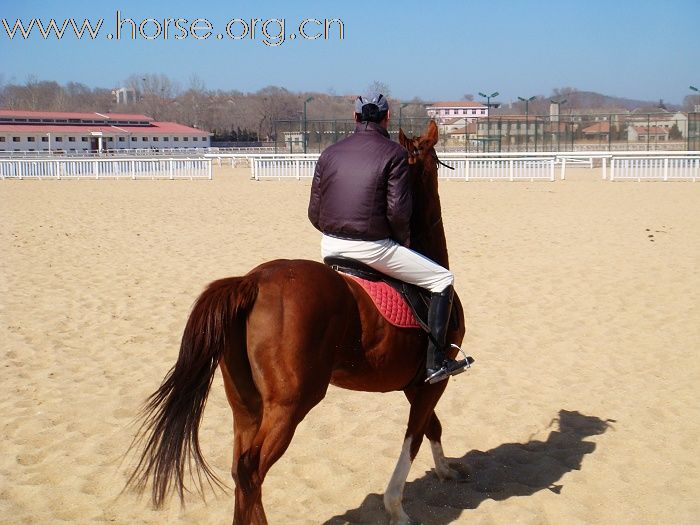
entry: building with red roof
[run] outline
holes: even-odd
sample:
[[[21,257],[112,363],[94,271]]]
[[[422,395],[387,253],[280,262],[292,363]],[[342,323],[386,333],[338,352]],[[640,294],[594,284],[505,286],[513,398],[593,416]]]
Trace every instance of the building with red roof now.
[[[100,152],[114,150],[137,149],[160,149],[209,148],[211,133],[173,122],[158,122],[147,116],[136,114],[33,111],[0,109],[0,151],[90,152]]]

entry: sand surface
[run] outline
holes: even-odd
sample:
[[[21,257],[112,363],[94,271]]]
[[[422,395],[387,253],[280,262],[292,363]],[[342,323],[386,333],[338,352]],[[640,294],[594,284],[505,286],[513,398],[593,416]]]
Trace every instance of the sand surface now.
[[[429,446],[425,442],[411,470],[405,492],[405,507],[410,516],[428,525],[449,524],[698,523],[700,507],[700,183],[602,182],[598,170],[570,169],[565,182],[444,182],[441,189],[451,262],[469,323],[465,347],[478,360],[473,370],[452,380],[437,409],[444,426],[443,445],[450,460],[472,470],[469,481],[440,483],[433,473]],[[319,235],[305,219],[310,180],[252,182],[246,169],[216,168],[213,181],[0,180],[0,524],[200,524],[231,523],[233,494],[207,494],[207,503],[192,495],[183,510],[175,498],[160,512],[131,493],[120,495],[133,459],[122,459],[136,429],[132,423],[140,407],[176,359],[181,332],[194,299],[211,279],[244,273],[262,261],[280,257],[319,259]],[[307,416],[285,456],[273,467],[264,485],[264,500],[270,524],[387,524],[380,499],[401,449],[408,410],[402,393],[366,394],[331,388],[326,399]],[[217,472],[227,480],[232,446],[231,417],[217,373],[200,434],[204,453]]]

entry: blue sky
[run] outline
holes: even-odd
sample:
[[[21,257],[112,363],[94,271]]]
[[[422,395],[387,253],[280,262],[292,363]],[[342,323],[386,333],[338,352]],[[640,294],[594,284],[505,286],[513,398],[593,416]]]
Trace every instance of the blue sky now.
[[[503,102],[533,95],[549,95],[553,88],[568,86],[623,97],[680,103],[691,85],[700,86],[700,0],[576,1],[417,1],[385,2],[361,0],[338,2],[325,1],[199,2],[172,0],[98,2],[94,0],[54,2],[27,0],[0,3],[0,17],[12,27],[18,17],[26,26],[32,18],[64,20],[105,19],[96,40],[75,38],[70,28],[62,39],[42,39],[35,27],[29,39],[9,38],[0,23],[0,81],[24,83],[31,74],[41,80],[76,81],[95,87],[117,87],[131,74],[164,73],[186,88],[195,73],[209,89],[235,89],[252,92],[270,84],[293,90],[358,94],[375,80],[389,85],[393,97],[408,99],[417,96],[427,100],[459,99],[465,94],[498,91]],[[338,19],[343,22],[344,38],[339,40],[336,24],[327,40],[286,39],[280,46],[265,46],[258,22],[256,39],[217,39],[230,19],[284,19],[286,36],[295,32],[302,19]],[[146,19],[207,19],[214,27],[210,39],[174,39],[178,33],[171,22],[169,38],[108,39],[107,34],[114,33],[118,9],[122,17],[134,20],[136,25]],[[158,28],[153,21],[144,26],[145,35],[154,36]],[[243,24],[236,22],[230,32],[237,37],[243,35]],[[270,21],[267,34],[279,34],[279,24]],[[314,25],[306,25],[308,35],[317,33]],[[122,32],[130,32],[128,23]]]

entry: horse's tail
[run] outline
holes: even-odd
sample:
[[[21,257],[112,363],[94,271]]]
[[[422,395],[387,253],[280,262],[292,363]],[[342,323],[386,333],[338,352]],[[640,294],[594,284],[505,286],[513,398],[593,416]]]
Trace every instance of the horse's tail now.
[[[256,279],[250,276],[224,279],[211,283],[195,303],[183,333],[179,355],[175,366],[169,371],[158,390],[149,397],[143,411],[144,421],[132,447],[145,441],[145,447],[138,464],[127,483],[141,492],[145,490],[148,480],[152,478],[152,498],[156,507],[160,507],[174,486],[182,501],[185,492],[184,481],[185,467],[194,465],[196,476],[192,477],[201,493],[203,477],[210,485],[224,486],[204,459],[199,445],[198,430],[211,384],[222,353],[232,342],[235,330],[241,329],[249,311],[257,296],[258,289]]]

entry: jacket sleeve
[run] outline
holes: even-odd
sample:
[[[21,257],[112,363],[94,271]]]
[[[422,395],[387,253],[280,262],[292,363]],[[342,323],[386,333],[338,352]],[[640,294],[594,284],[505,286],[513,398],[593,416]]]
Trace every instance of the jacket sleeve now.
[[[319,230],[321,229],[319,225],[320,211],[320,180],[323,167],[322,168],[323,156],[321,156],[316,163],[314,174],[312,181],[308,211],[308,217],[313,226]]]
[[[407,154],[404,150],[401,154],[397,154],[392,160],[389,170],[387,189],[387,217],[394,239],[401,244],[408,247],[410,243],[410,222],[412,210],[412,199],[409,175],[409,167]]]

